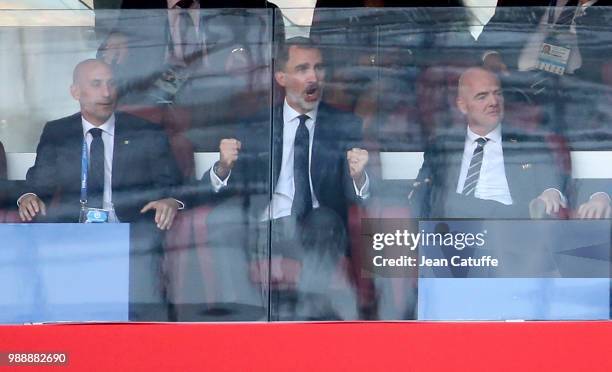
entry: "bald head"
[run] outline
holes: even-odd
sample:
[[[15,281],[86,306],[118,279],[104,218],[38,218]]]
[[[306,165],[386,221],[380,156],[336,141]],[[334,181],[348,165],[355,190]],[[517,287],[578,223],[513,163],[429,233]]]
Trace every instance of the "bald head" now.
[[[87,59],[78,63],[75,67],[73,71],[73,84],[76,84],[79,80],[85,74],[90,70],[94,68],[108,68],[109,72],[111,70],[110,66],[105,63],[104,61],[96,59]]]
[[[459,95],[464,94],[471,88],[476,84],[480,84],[484,81],[492,80],[496,81],[498,85],[500,85],[499,80],[495,74],[488,70],[480,67],[473,67],[464,71],[461,75],[459,79],[458,85],[458,89]]]
[[[78,63],[73,72],[73,83],[70,88],[72,97],[79,102],[82,114],[85,119],[96,126],[104,124],[114,112],[117,98],[117,93],[111,68],[101,60],[89,59]]]
[[[469,126],[472,131],[482,136],[486,135],[500,124],[503,118],[504,108],[504,100],[499,80],[495,74],[483,68],[476,67],[468,69],[462,73],[459,80],[458,87],[457,107],[466,117]]]

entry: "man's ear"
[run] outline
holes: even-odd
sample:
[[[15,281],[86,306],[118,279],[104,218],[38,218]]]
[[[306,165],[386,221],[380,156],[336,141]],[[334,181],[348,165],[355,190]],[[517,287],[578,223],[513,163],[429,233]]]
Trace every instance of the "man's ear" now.
[[[461,96],[458,96],[456,100],[456,104],[457,108],[461,111],[462,114],[467,114],[467,109],[466,104],[464,100]]]
[[[70,87],[70,92],[73,98],[78,101],[80,97],[80,91],[77,85],[76,84],[72,84]]]
[[[281,71],[279,71],[274,74],[276,82],[281,86],[284,87],[286,86],[286,76],[285,72]]]

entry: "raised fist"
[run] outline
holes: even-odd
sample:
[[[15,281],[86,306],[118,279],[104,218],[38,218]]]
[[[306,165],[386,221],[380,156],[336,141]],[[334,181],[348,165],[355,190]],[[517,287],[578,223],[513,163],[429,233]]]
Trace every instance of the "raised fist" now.
[[[365,175],[364,171],[369,159],[368,151],[363,149],[357,148],[353,148],[347,152],[347,160],[348,162],[350,175],[357,185],[361,186],[365,181]]]
[[[215,173],[222,179],[226,178],[229,173],[233,167],[235,163],[238,158],[241,147],[241,142],[236,139],[232,138],[230,139],[222,139],[219,146],[220,152],[220,160],[217,167],[215,167]]]

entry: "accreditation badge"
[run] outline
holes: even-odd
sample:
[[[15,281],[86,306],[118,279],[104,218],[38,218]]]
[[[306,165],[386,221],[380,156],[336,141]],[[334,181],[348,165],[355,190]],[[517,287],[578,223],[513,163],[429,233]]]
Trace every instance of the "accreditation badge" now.
[[[80,220],[79,222],[84,223],[107,223],[109,219],[109,211],[103,209],[82,207],[81,211]]]
[[[544,42],[541,46],[538,58],[537,68],[541,70],[560,75],[563,75],[567,67],[571,49],[550,43]]]

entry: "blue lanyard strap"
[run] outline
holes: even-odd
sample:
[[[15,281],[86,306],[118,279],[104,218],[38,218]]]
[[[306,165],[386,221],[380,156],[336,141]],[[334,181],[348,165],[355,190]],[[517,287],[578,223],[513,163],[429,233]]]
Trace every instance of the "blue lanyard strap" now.
[[[80,200],[81,204],[87,204],[87,188],[88,166],[88,153],[87,144],[84,136],[83,141],[82,149],[81,164],[81,187]]]

